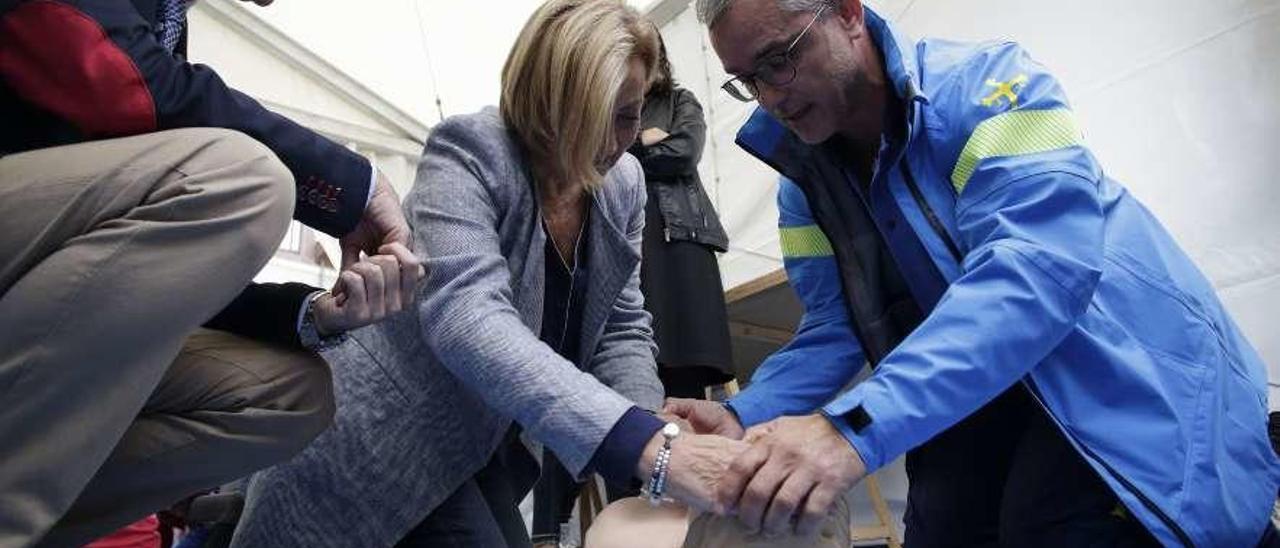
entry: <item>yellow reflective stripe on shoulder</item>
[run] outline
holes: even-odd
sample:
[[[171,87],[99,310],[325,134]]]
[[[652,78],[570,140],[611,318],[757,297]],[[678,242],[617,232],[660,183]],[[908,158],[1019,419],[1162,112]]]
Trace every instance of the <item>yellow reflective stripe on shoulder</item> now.
[[[783,227],[779,228],[781,248],[784,258],[825,257],[834,255],[832,247],[827,237],[817,225],[806,225],[793,227]]]
[[[1082,139],[1073,114],[1070,110],[1064,108],[1047,110],[1017,110],[1006,112],[983,121],[976,127],[964,147],[954,168],[951,179],[957,194],[961,193],[980,162],[986,158],[1032,154],[1078,146],[1082,144]]]

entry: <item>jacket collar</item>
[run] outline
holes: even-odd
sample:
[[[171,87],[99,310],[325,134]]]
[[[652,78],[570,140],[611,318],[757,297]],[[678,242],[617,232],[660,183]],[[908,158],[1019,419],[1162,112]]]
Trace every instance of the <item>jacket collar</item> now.
[[[611,192],[601,188],[592,194],[593,212],[588,220],[591,224],[587,245],[589,249],[589,268],[586,303],[583,312],[579,353],[580,366],[589,369],[599,342],[599,338],[621,292],[639,263],[640,257],[630,244],[624,231],[618,227],[618,222],[625,225],[627,209],[614,201],[619,200],[620,188],[612,188]],[[614,181],[614,187],[620,187],[622,181]]]
[[[587,286],[578,354],[580,368],[588,368],[598,345],[600,335],[618,297],[640,260],[640,255],[630,244],[625,228],[631,211],[627,198],[627,181],[623,172],[625,168],[621,160],[605,176],[604,184],[588,193],[590,212],[587,219],[586,241],[581,243],[587,250]],[[536,182],[525,156],[527,152],[521,147],[518,163],[523,181],[523,189],[532,208],[532,218],[528,229],[532,232],[525,268],[531,269],[533,283],[523,288],[531,293],[527,298],[537,305],[522,312],[526,324],[534,328],[536,334],[540,332],[545,298],[545,248],[547,241],[541,220],[542,212]],[[485,109],[497,117],[497,110],[490,107]]]
[[[865,25],[883,56],[886,74],[893,85],[894,90],[905,104],[918,100],[928,103],[928,98],[919,87],[919,75],[920,69],[916,49],[916,42],[902,32],[872,9],[864,7]]]

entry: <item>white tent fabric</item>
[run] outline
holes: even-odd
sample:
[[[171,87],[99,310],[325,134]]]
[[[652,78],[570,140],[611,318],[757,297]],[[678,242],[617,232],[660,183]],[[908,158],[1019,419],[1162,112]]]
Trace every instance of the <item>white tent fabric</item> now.
[[[1274,58],[1280,54],[1280,0],[1238,0],[1219,2],[1167,0],[1039,2],[1034,5],[1013,0],[885,0],[868,3],[913,35],[966,40],[1013,39],[1058,75],[1073,102],[1089,144],[1107,170],[1153,210],[1205,272],[1270,368],[1272,380],[1280,380],[1280,322],[1271,314],[1280,308],[1280,160],[1280,72]],[[735,132],[754,106],[736,102],[717,88],[726,77],[688,0],[664,0],[650,10],[660,22],[677,78],[704,103],[711,134],[699,169],[732,238],[731,250],[720,261],[727,289],[781,267],[776,231],[776,174],[732,144]],[[1272,390],[1272,406],[1280,409],[1280,391]]]
[[[205,0],[194,5],[187,15],[192,29],[189,39],[189,58],[194,62],[211,65],[229,85],[252,96],[265,106],[336,141],[369,158],[384,173],[402,196],[412,184],[417,162],[428,127],[274,26],[261,21],[259,10],[250,10],[234,0]],[[329,288],[338,276],[333,267],[341,261],[336,239],[294,222],[282,245],[281,250],[254,279],[259,282],[302,282]]]

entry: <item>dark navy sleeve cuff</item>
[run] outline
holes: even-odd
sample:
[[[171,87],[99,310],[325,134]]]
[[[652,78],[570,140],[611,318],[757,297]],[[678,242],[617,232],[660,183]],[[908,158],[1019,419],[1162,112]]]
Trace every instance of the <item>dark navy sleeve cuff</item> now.
[[[633,406],[618,420],[606,436],[589,462],[587,471],[593,471],[599,474],[609,483],[616,486],[626,486],[633,479],[636,466],[648,441],[664,426],[664,422],[652,414],[638,407]]]
[[[228,332],[259,341],[300,349],[304,348],[298,336],[298,322],[299,314],[308,297],[321,289],[304,284],[292,282],[281,284],[251,284],[214,317],[203,325],[208,328]]]

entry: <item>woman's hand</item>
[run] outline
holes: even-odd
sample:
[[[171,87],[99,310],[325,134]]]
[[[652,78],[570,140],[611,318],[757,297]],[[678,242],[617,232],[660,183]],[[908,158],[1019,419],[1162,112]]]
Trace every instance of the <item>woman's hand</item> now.
[[[331,294],[321,295],[313,305],[316,328],[321,335],[327,336],[372,324],[408,308],[413,304],[418,284],[425,275],[425,269],[421,261],[399,242],[381,246],[378,250],[379,254],[367,257],[343,270]]]
[[[720,436],[683,433],[672,441],[667,480],[667,495],[695,509],[724,515],[727,509],[717,501],[716,494],[721,478],[726,474],[731,463],[750,447],[747,443]],[[664,439],[660,431],[647,443],[635,475],[646,482],[652,472],[659,450],[663,445]]]

